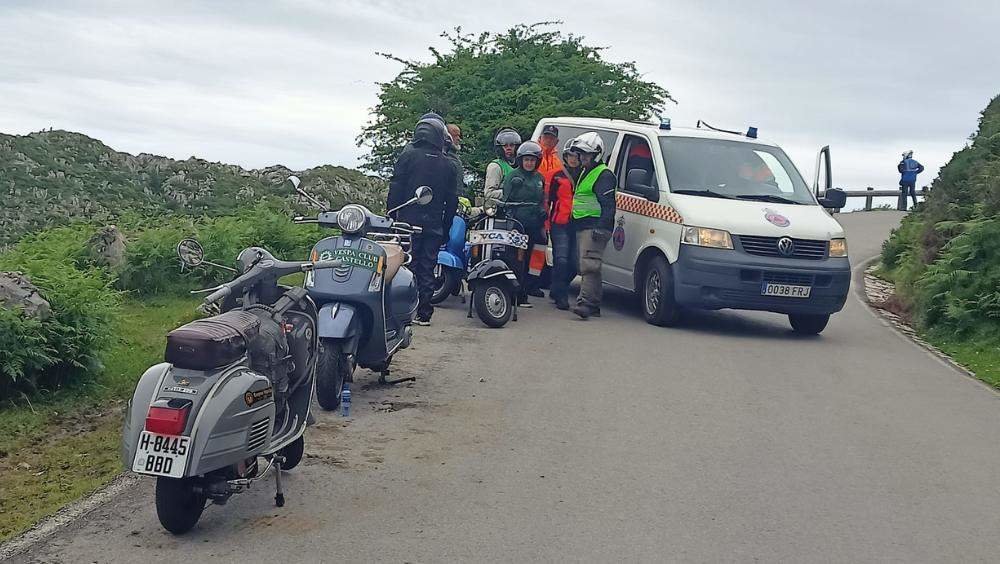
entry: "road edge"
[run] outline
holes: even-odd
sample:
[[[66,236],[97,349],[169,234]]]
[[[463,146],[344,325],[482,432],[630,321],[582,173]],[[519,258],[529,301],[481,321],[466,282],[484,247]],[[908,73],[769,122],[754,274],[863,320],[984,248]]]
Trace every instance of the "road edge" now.
[[[97,509],[139,483],[141,479],[138,475],[122,472],[105,485],[90,494],[63,507],[53,514],[43,519],[21,534],[0,544],[0,561],[6,560],[22,553],[72,524],[82,517]]]
[[[963,376],[968,380],[1000,397],[1000,391],[979,379],[974,372],[963,366],[945,353],[919,337],[914,329],[888,316],[885,311],[873,305],[868,298],[866,273],[870,267],[881,259],[878,254],[863,261],[852,268],[852,283],[854,296],[870,314],[891,330],[895,335],[943,365],[953,370]]]

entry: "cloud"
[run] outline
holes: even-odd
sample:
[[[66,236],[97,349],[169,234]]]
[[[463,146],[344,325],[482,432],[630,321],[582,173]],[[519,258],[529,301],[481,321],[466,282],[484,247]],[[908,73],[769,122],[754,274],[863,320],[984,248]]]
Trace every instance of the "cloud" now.
[[[247,3],[230,0],[215,2],[9,1],[0,4],[0,52],[4,52],[0,84],[0,131],[22,133],[51,126],[81,131],[124,151],[199,157],[257,167],[279,162],[298,168],[324,163],[355,165],[361,152],[353,142],[376,100],[377,82],[391,79],[401,68],[375,54],[377,50],[427,60],[427,45],[445,46],[439,32],[461,25],[466,31],[499,31],[519,22],[564,20],[563,30],[608,47],[604,56],[615,61],[634,60],[646,77],[667,87],[679,102],[669,110],[676,125],[692,125],[698,118],[726,128],[760,127],[762,136],[781,143],[810,179],[815,151],[824,144],[833,147],[836,184],[852,188],[896,186],[895,164],[901,151],[912,148],[929,171],[920,179],[927,182],[974,128],[978,113],[999,90],[993,70],[1000,67],[1000,7],[993,2],[908,1],[799,3],[772,0],[708,2],[655,1],[551,3],[515,1],[481,3],[426,0],[420,2],[291,0]]]

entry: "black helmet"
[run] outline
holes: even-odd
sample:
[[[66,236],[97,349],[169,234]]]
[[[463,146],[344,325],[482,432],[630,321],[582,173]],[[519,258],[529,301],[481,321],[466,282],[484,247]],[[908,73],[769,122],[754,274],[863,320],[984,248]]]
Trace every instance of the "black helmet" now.
[[[520,167],[523,157],[528,156],[534,156],[540,163],[542,156],[542,149],[540,145],[533,141],[527,141],[520,145],[516,151],[515,160],[515,166]]]
[[[415,145],[423,142],[440,149],[444,149],[447,132],[443,121],[432,118],[420,120],[415,127],[412,141]]]
[[[423,115],[419,118],[418,122],[426,119],[435,119],[443,123],[444,123],[444,119],[438,114],[434,112],[428,112]]]

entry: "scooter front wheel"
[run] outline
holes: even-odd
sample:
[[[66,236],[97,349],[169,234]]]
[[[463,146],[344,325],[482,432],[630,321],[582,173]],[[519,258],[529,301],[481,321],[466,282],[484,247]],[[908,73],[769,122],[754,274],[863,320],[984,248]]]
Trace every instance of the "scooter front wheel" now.
[[[192,529],[200,518],[205,506],[207,499],[203,493],[196,492],[197,480],[193,478],[178,478],[158,477],[155,490],[155,500],[157,515],[162,526],[171,533],[177,535],[183,534]]]
[[[496,328],[503,327],[511,318],[513,311],[513,295],[507,286],[488,282],[476,286],[473,292],[473,306],[480,320],[489,327]]]
[[[432,304],[439,304],[455,292],[461,282],[461,277],[456,269],[448,267],[438,264],[435,269],[435,282],[434,291],[430,300]]]
[[[316,370],[316,389],[318,402],[323,409],[328,411],[337,409],[340,404],[344,382],[350,378],[354,370],[354,364],[349,358],[341,343],[333,340],[321,339],[318,354],[318,358]]]

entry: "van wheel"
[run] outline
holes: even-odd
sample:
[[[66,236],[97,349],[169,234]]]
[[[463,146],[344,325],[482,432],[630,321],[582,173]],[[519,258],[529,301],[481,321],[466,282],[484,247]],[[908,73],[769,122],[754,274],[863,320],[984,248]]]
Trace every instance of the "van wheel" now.
[[[830,314],[789,314],[789,320],[793,330],[797,333],[811,335],[818,335],[824,330],[828,323],[830,318]]]
[[[158,477],[155,490],[155,501],[157,516],[162,526],[171,533],[177,535],[183,534],[191,530],[199,519],[204,509],[207,499],[204,493],[196,493],[195,488],[198,481],[194,478],[178,478]]]
[[[342,389],[345,381],[349,381],[355,369],[354,363],[345,352],[341,343],[333,340],[321,339],[319,347],[316,371],[316,389],[318,402],[323,409],[328,411],[337,409],[340,405]]]
[[[660,326],[673,326],[680,320],[680,309],[675,300],[672,273],[664,257],[656,256],[648,264],[643,274],[641,292],[641,302],[644,318],[648,323]]]

